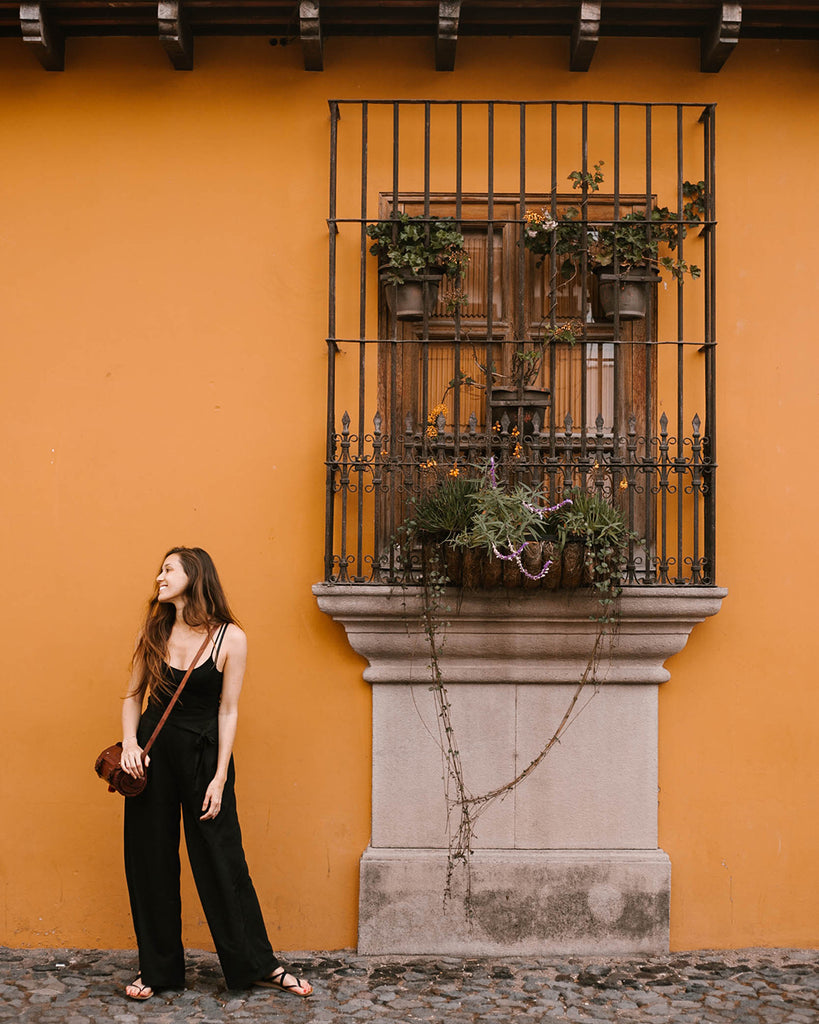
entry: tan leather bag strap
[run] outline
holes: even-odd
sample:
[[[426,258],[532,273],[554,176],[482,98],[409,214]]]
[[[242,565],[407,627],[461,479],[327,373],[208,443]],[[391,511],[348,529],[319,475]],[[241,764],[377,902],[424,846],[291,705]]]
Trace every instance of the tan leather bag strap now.
[[[213,630],[209,629],[205,639],[192,661],[184,676],[168,704],[161,718],[145,746],[142,754],[143,760],[147,755],[167,720],[194,668],[210,642],[212,642]]]

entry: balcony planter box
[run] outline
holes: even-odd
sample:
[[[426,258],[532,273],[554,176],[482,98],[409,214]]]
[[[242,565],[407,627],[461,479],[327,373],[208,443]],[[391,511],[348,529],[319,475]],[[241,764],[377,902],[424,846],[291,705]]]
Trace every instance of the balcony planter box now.
[[[387,307],[390,314],[395,316],[398,321],[419,321],[432,315],[438,300],[438,293],[443,274],[443,268],[429,268],[424,275],[415,275],[407,270],[399,272],[403,280],[400,284],[388,283],[384,278],[384,266],[381,269]],[[397,273],[391,267],[391,273]]]
[[[629,269],[623,268],[618,275],[608,268],[595,268],[594,272],[598,281],[598,300],[602,317],[607,320],[613,320],[618,310],[620,320],[635,320],[644,319],[646,315],[648,292],[660,279],[659,274],[648,266]]]
[[[533,580],[522,573],[516,561],[502,559],[480,548],[458,548],[450,544],[425,543],[423,550],[424,564],[444,566],[448,584],[469,590],[516,589],[572,590],[592,582],[585,568],[585,545],[579,541],[568,541],[561,553],[556,539],[541,541],[529,541],[521,555],[521,561],[530,576],[538,576],[547,560],[553,563],[542,578]]]

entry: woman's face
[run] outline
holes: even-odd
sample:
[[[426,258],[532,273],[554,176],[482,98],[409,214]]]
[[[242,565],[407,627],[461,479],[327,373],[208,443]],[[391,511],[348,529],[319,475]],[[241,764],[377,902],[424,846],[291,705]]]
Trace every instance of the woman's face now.
[[[189,580],[183,568],[181,560],[178,554],[169,554],[165,560],[157,578],[158,588],[158,601],[163,602],[172,601],[185,593]]]

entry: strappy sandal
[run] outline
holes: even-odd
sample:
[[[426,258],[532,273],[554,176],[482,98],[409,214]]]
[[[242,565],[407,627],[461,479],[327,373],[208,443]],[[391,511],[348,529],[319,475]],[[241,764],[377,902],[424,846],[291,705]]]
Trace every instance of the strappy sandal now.
[[[284,966],[275,969],[272,974],[265,978],[258,980],[255,984],[263,987],[276,988],[290,992],[301,997],[307,997],[311,995],[313,991],[312,987],[307,981],[289,973]],[[294,984],[286,984],[284,978],[289,977],[296,979]],[[305,992],[298,990],[306,987],[309,990]]]
[[[151,987],[142,984],[141,976],[138,976],[136,980],[125,987],[125,996],[136,1001],[143,1001],[153,997],[154,993]],[[136,989],[137,993],[133,995],[127,990]]]

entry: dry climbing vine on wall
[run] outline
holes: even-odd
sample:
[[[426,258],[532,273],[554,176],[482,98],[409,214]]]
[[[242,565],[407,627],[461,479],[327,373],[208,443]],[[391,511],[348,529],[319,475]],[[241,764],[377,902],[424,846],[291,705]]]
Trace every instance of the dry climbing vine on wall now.
[[[577,708],[583,690],[591,685],[597,693],[596,676],[605,637],[613,640],[619,620],[613,605],[620,593],[620,587],[613,583],[597,593],[602,613],[596,617],[597,627],[589,658],[558,726],[539,752],[520,773],[504,784],[484,794],[472,795],[466,786],[460,752],[451,716],[451,706],[440,663],[441,631],[445,624],[440,615],[445,594],[446,575],[442,570],[439,556],[436,552],[425,565],[423,580],[423,599],[422,622],[430,656],[431,687],[439,729],[439,743],[444,761],[444,785],[447,814],[448,848],[446,877],[443,897],[445,902],[452,898],[452,885],[455,868],[459,863],[465,866],[465,907],[468,918],[472,912],[471,859],[477,819],[494,801],[510,793],[536,770],[587,704]]]

